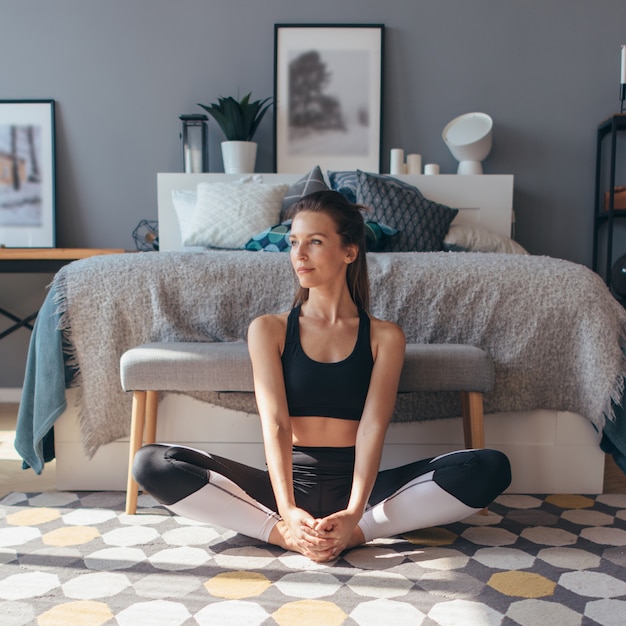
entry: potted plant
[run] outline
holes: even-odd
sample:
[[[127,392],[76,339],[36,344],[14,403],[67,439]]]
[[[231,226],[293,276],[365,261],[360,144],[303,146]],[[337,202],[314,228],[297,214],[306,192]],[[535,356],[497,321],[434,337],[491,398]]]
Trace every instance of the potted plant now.
[[[257,144],[252,140],[261,121],[271,105],[271,98],[250,102],[251,93],[249,93],[240,100],[230,97],[219,97],[217,102],[209,105],[197,104],[202,108],[215,120],[224,133],[226,141],[222,142],[222,154],[226,173],[249,173],[254,172]]]

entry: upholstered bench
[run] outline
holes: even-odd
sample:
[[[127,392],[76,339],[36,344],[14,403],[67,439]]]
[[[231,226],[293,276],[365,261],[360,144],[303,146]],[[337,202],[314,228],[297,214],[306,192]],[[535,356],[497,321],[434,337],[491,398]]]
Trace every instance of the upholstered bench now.
[[[145,344],[129,350],[122,355],[120,363],[121,381],[124,390],[133,392],[126,508],[128,515],[136,512],[138,486],[131,474],[132,463],[136,452],[142,444],[154,443],[156,436],[158,401],[160,392],[236,391],[241,392],[253,392],[252,370],[246,342],[219,343],[162,342]],[[466,448],[484,448],[483,404],[482,394],[492,389],[494,376],[493,363],[485,351],[473,346],[457,344],[408,344],[398,392],[457,391],[461,393],[464,439]]]

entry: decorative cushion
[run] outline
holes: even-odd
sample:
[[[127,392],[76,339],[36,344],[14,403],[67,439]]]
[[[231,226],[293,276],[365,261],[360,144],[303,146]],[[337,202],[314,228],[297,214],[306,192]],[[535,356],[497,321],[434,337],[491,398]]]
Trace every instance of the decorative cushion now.
[[[268,228],[253,236],[244,246],[246,250],[255,251],[281,252],[288,251],[290,247],[289,240],[289,235],[291,224],[291,219],[287,221]]]
[[[324,180],[322,172],[319,166],[315,166],[312,170],[289,187],[283,200],[280,216],[280,222],[284,221],[288,210],[292,205],[304,196],[317,191],[324,191],[330,189]]]
[[[418,252],[441,251],[444,239],[451,222],[459,211],[429,200],[414,186],[389,176],[376,175],[357,171],[357,203],[370,207],[375,221],[384,223],[400,231],[396,237],[388,240],[383,249],[387,251],[414,251]]]
[[[289,185],[270,185],[254,182],[248,183],[199,183],[197,189],[197,201],[190,226],[190,232],[182,243],[187,246],[202,246],[233,249],[242,248],[250,238],[270,225],[278,222],[283,199]]]
[[[345,196],[348,201],[354,204],[357,203],[357,171],[327,171],[331,189],[340,193]]]
[[[513,254],[529,254],[524,248],[512,239],[476,226],[461,224],[452,224],[444,239],[443,248],[448,251],[463,251],[486,252]]]
[[[365,226],[366,242],[367,250],[371,252],[377,252],[383,250],[389,239],[399,233],[399,231],[385,224],[370,221],[366,221]]]

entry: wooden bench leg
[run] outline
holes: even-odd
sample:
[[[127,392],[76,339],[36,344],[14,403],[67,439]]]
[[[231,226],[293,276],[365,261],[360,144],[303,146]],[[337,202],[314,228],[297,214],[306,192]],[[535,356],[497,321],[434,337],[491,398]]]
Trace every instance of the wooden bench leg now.
[[[463,423],[465,447],[469,449],[474,448],[484,448],[485,443],[484,432],[483,399],[481,392],[461,392]]]
[[[481,392],[462,392],[461,396],[465,447],[469,449],[478,448],[484,448],[485,443],[484,430],[483,398]],[[481,515],[488,515],[487,506],[478,513]]]
[[[146,419],[144,444],[151,444],[155,443],[156,439],[157,418],[159,395],[159,391],[148,391],[146,398]]]
[[[146,416],[146,400],[147,392],[143,391],[135,391],[133,394],[131,424],[128,471],[126,499],[126,513],[132,515],[136,513],[138,494],[138,485],[132,475],[132,466],[135,454],[141,446],[143,441],[145,420]]]

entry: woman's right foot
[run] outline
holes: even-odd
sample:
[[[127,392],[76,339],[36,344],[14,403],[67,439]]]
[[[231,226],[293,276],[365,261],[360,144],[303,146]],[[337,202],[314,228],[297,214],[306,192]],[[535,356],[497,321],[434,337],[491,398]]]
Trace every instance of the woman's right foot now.
[[[268,539],[269,543],[276,545],[286,550],[297,552],[301,552],[293,540],[285,522],[281,520],[275,524]]]

